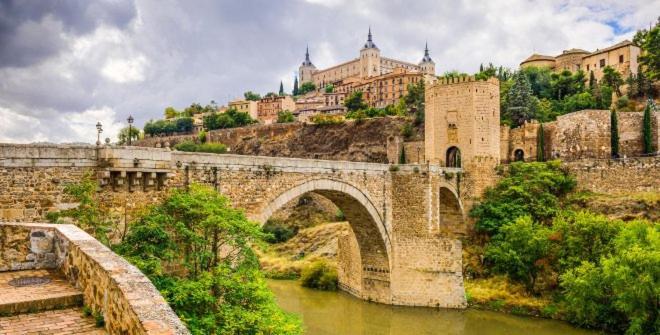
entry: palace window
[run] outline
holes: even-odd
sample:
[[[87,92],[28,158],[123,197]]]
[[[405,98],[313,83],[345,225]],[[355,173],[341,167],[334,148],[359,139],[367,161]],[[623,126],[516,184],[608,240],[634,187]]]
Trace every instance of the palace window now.
[[[624,57],[625,56],[621,55],[619,57],[619,63],[623,63],[624,61]]]
[[[601,59],[600,62],[600,66],[601,68],[605,67],[605,59]]]

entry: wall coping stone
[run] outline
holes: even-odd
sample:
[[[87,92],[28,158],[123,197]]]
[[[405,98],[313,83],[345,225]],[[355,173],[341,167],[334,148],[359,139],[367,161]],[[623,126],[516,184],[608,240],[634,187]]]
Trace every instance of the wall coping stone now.
[[[113,315],[113,313],[105,313],[106,325],[122,323],[116,320],[109,320],[108,318],[118,317],[125,323],[130,323],[136,320],[138,324],[133,326],[140,330],[142,334],[191,334],[148,278],[137,268],[76,226],[69,224],[23,223],[10,223],[0,223],[0,227],[5,226],[24,227],[28,229],[38,229],[53,230],[64,242],[66,254],[73,248],[78,249],[87,262],[94,263],[109,277],[108,281],[112,287],[94,288],[106,290],[118,289],[130,310],[119,315]],[[66,258],[57,260],[62,267],[67,262]],[[111,334],[120,333],[115,329],[107,329]],[[90,297],[85,293],[85,301],[88,305]],[[89,291],[84,287],[80,287],[84,292]]]

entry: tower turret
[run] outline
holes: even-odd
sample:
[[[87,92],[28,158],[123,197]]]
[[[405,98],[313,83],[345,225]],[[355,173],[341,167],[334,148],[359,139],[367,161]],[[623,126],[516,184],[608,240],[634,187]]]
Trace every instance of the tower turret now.
[[[431,58],[429,54],[428,43],[426,43],[425,48],[424,56],[420,63],[419,64],[421,71],[425,74],[435,75],[435,64],[433,60]]]
[[[309,49],[307,46],[305,55],[305,59],[299,69],[300,84],[307,82],[313,82],[313,75],[317,70],[313,63],[311,62],[309,54]]]
[[[369,27],[369,29],[367,41],[364,45],[360,52],[360,73],[362,78],[376,76],[381,74],[381,68],[380,51],[373,41],[371,31]]]

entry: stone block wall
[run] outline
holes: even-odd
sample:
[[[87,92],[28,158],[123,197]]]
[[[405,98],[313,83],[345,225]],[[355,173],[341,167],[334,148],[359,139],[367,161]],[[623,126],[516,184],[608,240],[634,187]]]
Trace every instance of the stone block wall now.
[[[579,189],[600,193],[613,194],[624,194],[632,191],[637,192],[660,192],[660,157],[652,157],[630,158],[614,160],[610,159],[604,160],[587,160],[568,162],[564,162],[563,166],[567,168],[577,179]]]
[[[95,311],[101,311],[104,317],[106,330],[111,334],[190,334],[186,328],[150,281],[135,267],[80,229],[72,225],[30,224],[25,223],[0,223],[0,270],[13,270],[12,265],[18,264],[20,268],[59,268],[72,284],[83,292],[84,303]]]

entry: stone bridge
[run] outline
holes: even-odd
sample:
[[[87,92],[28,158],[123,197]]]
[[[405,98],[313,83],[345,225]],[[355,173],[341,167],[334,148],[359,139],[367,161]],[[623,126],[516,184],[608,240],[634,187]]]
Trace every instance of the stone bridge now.
[[[319,160],[177,152],[166,149],[104,146],[24,145],[0,145],[0,221],[42,222],[49,211],[76,206],[62,191],[65,185],[91,175],[98,180],[100,197],[117,214],[135,210],[158,201],[172,188],[184,187],[191,183],[207,184],[231,198],[235,206],[243,208],[250,219],[263,223],[282,206],[308,192],[314,192],[331,200],[343,211],[352,229],[339,240],[339,275],[341,288],[363,299],[389,304],[461,308],[466,306],[462,273],[460,236],[467,230],[460,190],[465,181],[460,181],[460,170],[426,165],[393,165]]]

